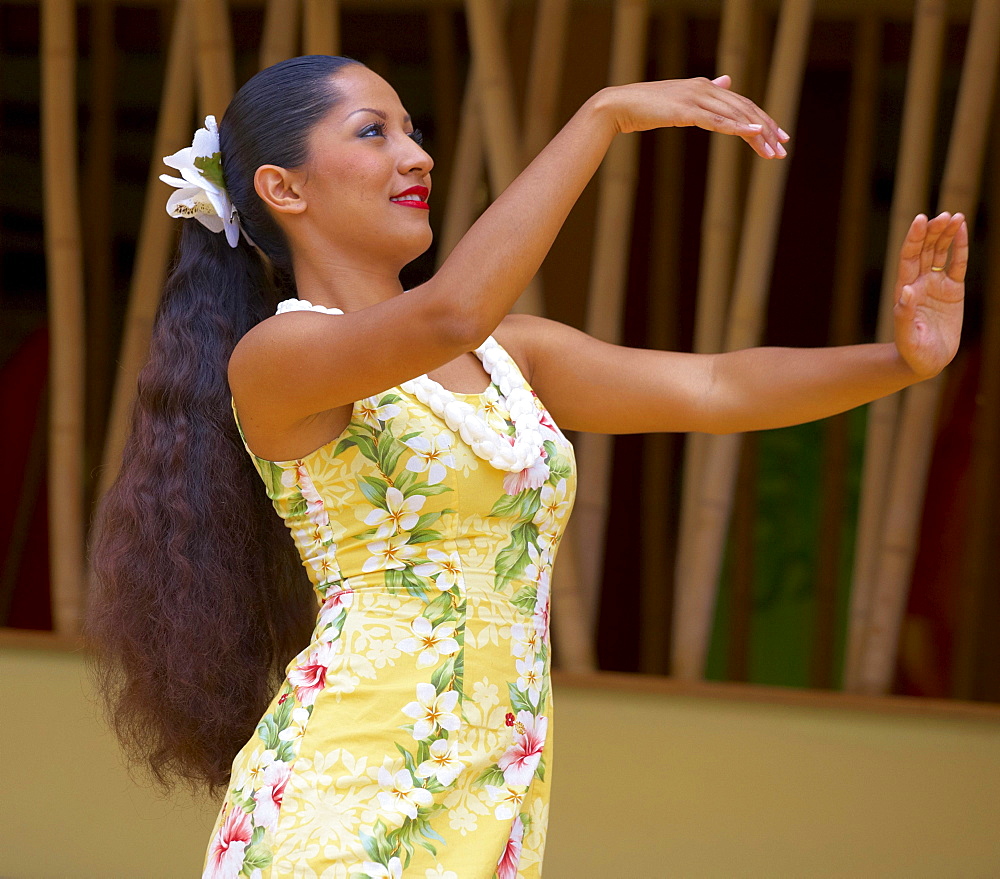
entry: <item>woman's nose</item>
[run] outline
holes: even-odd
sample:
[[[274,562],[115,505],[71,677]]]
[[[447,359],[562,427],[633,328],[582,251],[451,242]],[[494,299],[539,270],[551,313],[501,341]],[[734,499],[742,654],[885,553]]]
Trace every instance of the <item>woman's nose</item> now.
[[[419,144],[407,136],[410,146],[401,159],[401,170],[405,173],[413,171],[418,171],[424,174],[429,173],[432,169],[434,165],[434,160],[426,150]]]

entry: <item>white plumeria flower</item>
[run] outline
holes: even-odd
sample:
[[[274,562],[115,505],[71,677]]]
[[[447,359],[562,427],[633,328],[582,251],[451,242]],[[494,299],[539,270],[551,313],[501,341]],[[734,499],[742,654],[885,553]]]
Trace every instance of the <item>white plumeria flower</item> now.
[[[538,582],[541,578],[543,573],[548,568],[550,555],[548,549],[544,547],[540,549],[532,542],[528,542],[527,547],[529,559],[529,564],[525,567],[524,575],[527,579]]]
[[[373,879],[401,879],[402,875],[402,866],[399,857],[392,857],[388,863],[388,867],[377,862],[365,861],[363,867],[363,872]]]
[[[218,129],[215,117],[210,115],[205,118],[205,127],[197,130],[191,146],[163,158],[163,163],[181,172],[181,179],[164,174],[159,179],[177,188],[167,201],[166,212],[173,217],[193,217],[213,232],[224,232],[231,247],[238,246],[239,229],[235,210],[226,192],[222,171]]]
[[[454,469],[456,465],[451,450],[452,438],[446,434],[442,433],[432,437],[418,436],[405,441],[406,445],[416,453],[407,461],[406,469],[412,472],[420,473],[428,471],[428,484],[440,483],[446,475],[446,466]]]
[[[538,634],[535,625],[525,625],[521,623],[511,625],[511,636],[512,642],[511,647],[513,655],[517,657],[533,657],[538,650],[539,646]]]
[[[427,553],[429,561],[413,568],[414,572],[420,576],[427,576],[433,578],[438,589],[442,592],[447,592],[455,586],[463,583],[462,568],[462,563],[457,552],[447,553],[429,546]]]
[[[452,784],[465,766],[465,764],[458,754],[458,743],[451,744],[445,739],[438,739],[431,744],[429,758],[417,767],[415,774],[418,778],[424,778],[435,777],[442,786],[447,787]]]
[[[279,733],[278,738],[283,741],[288,741],[298,744],[305,734],[306,727],[310,714],[305,708],[297,707],[292,712],[290,725]]]
[[[447,690],[438,695],[433,684],[421,681],[416,687],[417,701],[411,702],[402,708],[402,713],[416,721],[412,734],[414,739],[419,741],[428,738],[438,727],[451,731],[458,730],[461,721],[453,712],[458,700],[458,690]]]
[[[378,402],[378,396],[372,396],[358,401],[358,411],[362,420],[377,428],[380,421],[384,422],[398,415],[402,410],[398,405],[390,403],[380,406]]]
[[[519,791],[510,786],[499,787],[487,784],[486,788],[491,801],[495,804],[495,817],[500,820],[510,820],[516,815],[524,795],[524,791]]]
[[[414,787],[413,778],[409,770],[404,768],[393,775],[383,766],[379,771],[379,784],[382,789],[378,793],[379,804],[387,811],[404,815],[412,819],[416,819],[418,807],[427,807],[434,801],[431,793],[422,787]]]
[[[392,569],[401,570],[406,567],[405,560],[418,555],[418,547],[408,544],[405,537],[397,535],[386,540],[377,541],[367,544],[367,548],[371,554],[362,567],[363,573],[368,573],[378,570],[387,570]]]
[[[499,393],[492,383],[485,391],[482,404],[477,413],[484,421],[499,432],[505,433],[508,427]]]
[[[555,487],[548,484],[542,486],[540,500],[540,506],[532,520],[542,531],[556,530],[560,520],[564,517],[568,509],[569,505],[566,499],[566,479],[562,478]]]
[[[412,654],[418,650],[422,651],[417,660],[417,668],[424,668],[437,664],[439,656],[452,655],[458,651],[459,645],[453,636],[455,631],[455,623],[442,623],[432,629],[430,621],[426,617],[418,616],[410,626],[417,637],[408,637],[398,642],[397,646],[399,650]]]
[[[522,691],[527,693],[532,704],[537,707],[539,700],[544,671],[543,662],[539,660],[535,661],[525,658],[516,660],[516,667],[519,675],[518,686]]]
[[[378,526],[377,536],[381,538],[387,537],[395,533],[409,531],[413,529],[419,518],[419,511],[426,500],[425,495],[417,494],[405,499],[400,489],[390,485],[386,493],[386,505],[388,509],[375,508],[365,518],[365,523],[371,526]]]

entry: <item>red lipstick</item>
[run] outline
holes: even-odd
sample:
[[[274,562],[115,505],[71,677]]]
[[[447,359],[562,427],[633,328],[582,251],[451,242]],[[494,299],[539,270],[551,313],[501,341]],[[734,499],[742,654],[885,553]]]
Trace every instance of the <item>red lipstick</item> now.
[[[417,185],[411,187],[389,198],[395,204],[426,210],[429,210],[429,206],[426,201],[430,191],[426,186]]]

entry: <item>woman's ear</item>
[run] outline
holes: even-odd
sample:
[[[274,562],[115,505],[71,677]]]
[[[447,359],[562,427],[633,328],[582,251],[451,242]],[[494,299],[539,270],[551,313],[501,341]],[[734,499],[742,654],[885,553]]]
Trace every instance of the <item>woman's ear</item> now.
[[[306,201],[302,192],[300,178],[296,172],[273,165],[262,165],[256,171],[254,177],[254,187],[260,197],[270,208],[281,213],[291,214],[303,212],[306,208]]]

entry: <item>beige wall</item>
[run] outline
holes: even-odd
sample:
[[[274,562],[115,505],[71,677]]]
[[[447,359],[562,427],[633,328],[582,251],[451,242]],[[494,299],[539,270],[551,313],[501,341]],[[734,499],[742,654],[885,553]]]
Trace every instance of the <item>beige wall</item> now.
[[[1000,878],[1000,723],[995,719],[897,714],[575,686],[565,680],[556,686],[556,741],[554,786],[545,874],[548,879],[579,877],[767,877],[872,877],[876,879]],[[0,740],[0,878],[11,879],[184,879],[197,876],[215,810],[182,800],[161,801],[128,779],[110,736],[99,723],[79,654],[0,646],[0,695],[4,711]]]

